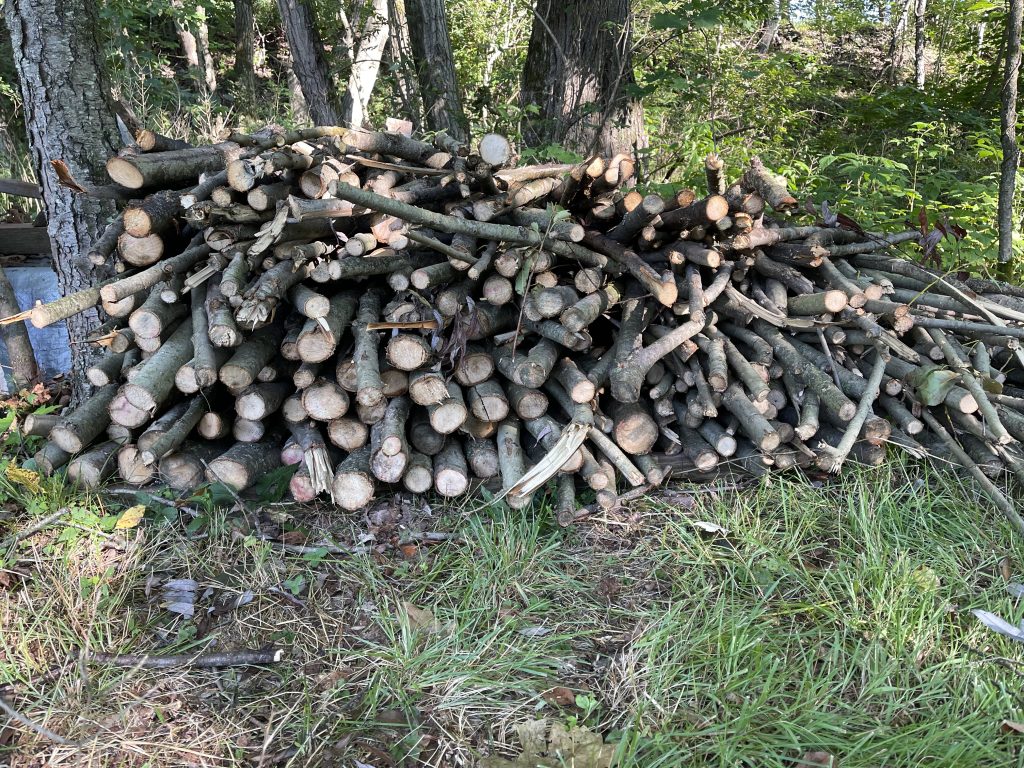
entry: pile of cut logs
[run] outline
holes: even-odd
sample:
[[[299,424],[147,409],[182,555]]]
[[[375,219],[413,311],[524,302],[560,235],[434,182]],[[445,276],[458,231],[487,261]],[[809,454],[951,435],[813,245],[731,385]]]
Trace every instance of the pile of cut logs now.
[[[730,184],[720,157],[706,158],[707,189],[666,196],[629,191],[635,161],[623,155],[564,165],[517,165],[514,148],[504,137],[488,133],[471,150],[442,133],[425,142],[401,133],[318,128],[231,136],[212,146],[192,147],[148,132],[107,165],[113,188],[131,199],[84,258],[114,274],[99,285],[21,314],[39,328],[99,304],[110,319],[92,339],[106,350],[89,372],[93,395],[61,417],[31,417],[25,431],[50,437],[35,463],[49,473],[66,464],[70,478],[92,488],[114,474],[140,486],[157,478],[182,491],[216,479],[241,492],[275,466],[296,465],[290,491],[301,502],[323,495],[345,509],[358,509],[391,487],[456,497],[484,483],[518,509],[554,479],[560,519],[572,519],[579,487],[592,489],[600,506],[612,507],[625,489],[662,483],[669,474],[702,477],[724,465],[754,474],[810,466],[835,472],[848,460],[877,465],[889,444],[965,467],[1018,526],[1021,520],[998,486],[1005,471],[1024,481],[1019,440],[1024,440],[1024,288],[943,274],[894,254],[897,245],[922,240],[921,232],[871,233],[833,218],[795,227],[798,204],[784,181],[755,160]]]

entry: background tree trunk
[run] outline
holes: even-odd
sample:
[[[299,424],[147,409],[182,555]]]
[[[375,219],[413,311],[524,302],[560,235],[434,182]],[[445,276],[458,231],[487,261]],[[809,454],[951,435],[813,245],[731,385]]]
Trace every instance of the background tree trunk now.
[[[629,0],[538,0],[522,79],[521,102],[524,108],[534,104],[540,107],[539,116],[529,118],[524,131],[527,142],[537,145],[557,143],[584,155],[597,151],[612,153],[646,145],[640,103],[627,94],[627,87],[634,82],[632,67],[631,13]]]
[[[347,122],[358,127],[363,126],[369,101],[376,83],[384,51],[389,39],[389,0],[372,0],[368,5],[366,16],[359,39],[357,48],[353,48],[354,55],[346,93],[343,101],[342,112]]]
[[[1016,136],[1018,83],[1021,60],[1021,44],[1022,22],[1024,18],[1024,0],[1011,0],[1007,24],[1007,41],[1000,121],[1003,156],[1001,167],[998,208],[999,248],[998,261],[1006,265],[1012,257],[1013,207],[1016,179],[1020,153]]]
[[[916,0],[915,5],[915,87],[923,91],[925,84],[925,41],[927,0]]]
[[[301,89],[312,120],[316,125],[337,125],[340,121],[340,111],[337,92],[332,82],[324,53],[324,48],[316,24],[315,14],[306,0],[277,0],[277,6],[281,16],[291,55],[292,67]]]
[[[412,122],[417,129],[422,125],[423,117],[419,84],[411,44],[407,17],[403,0],[388,0],[390,25],[389,39],[386,54],[392,65],[397,91],[402,103],[404,116]]]
[[[254,61],[255,37],[255,22],[252,4],[252,0],[234,0],[235,58],[235,72],[238,82],[240,91],[248,102],[254,98],[256,83]]]
[[[201,93],[205,96],[210,96],[217,91],[217,83],[216,72],[209,46],[209,35],[205,8],[201,5],[194,6],[195,19],[188,17],[184,0],[172,0],[171,4],[174,11],[174,22],[187,62]]]
[[[105,161],[118,148],[118,133],[97,43],[96,4],[89,0],[7,0],[4,10],[19,80],[33,162],[42,188],[59,287],[66,294],[89,287],[92,276],[79,268],[79,257],[88,251],[115,211],[113,202],[73,193],[59,185],[50,161],[63,160],[77,181],[87,185],[106,185]],[[83,342],[86,335],[101,323],[96,309],[92,308],[67,320],[72,356],[71,380],[79,397],[87,388],[86,371],[92,357],[91,347]]]
[[[443,0],[406,0],[405,6],[408,17],[408,25],[424,109],[426,126],[432,130],[443,130],[458,140],[466,137],[466,121],[462,110],[456,78],[454,63]]]
[[[899,15],[893,14],[894,22],[888,52],[888,81],[894,85],[898,80],[899,72],[902,66],[903,38],[907,25],[910,6],[916,0],[901,0]]]

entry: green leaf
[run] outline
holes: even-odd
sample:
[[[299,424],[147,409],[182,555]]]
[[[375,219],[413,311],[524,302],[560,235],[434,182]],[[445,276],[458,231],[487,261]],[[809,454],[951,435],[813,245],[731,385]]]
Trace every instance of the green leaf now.
[[[657,13],[652,16],[651,21],[651,29],[658,30],[679,29],[684,30],[690,28],[690,20],[681,15],[670,13]]]
[[[907,382],[914,390],[918,398],[927,406],[936,406],[942,403],[949,392],[958,380],[957,374],[951,370],[931,364],[922,364],[920,368],[912,372],[908,377]]]
[[[288,491],[290,479],[298,468],[297,464],[278,468],[264,475],[254,487],[254,492],[261,503],[275,503],[280,501],[284,498]]]

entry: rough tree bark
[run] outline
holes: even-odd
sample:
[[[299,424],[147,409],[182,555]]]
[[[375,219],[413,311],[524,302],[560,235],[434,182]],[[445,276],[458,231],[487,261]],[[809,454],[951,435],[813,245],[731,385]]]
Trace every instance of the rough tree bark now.
[[[64,295],[90,287],[92,276],[80,269],[78,262],[102,232],[114,211],[114,202],[76,194],[60,186],[50,161],[62,160],[80,183],[99,186],[107,183],[105,163],[120,143],[96,38],[98,8],[91,0],[9,0],[4,4],[5,20],[11,37],[35,171],[41,183],[59,287]],[[86,373],[93,355],[91,346],[83,342],[86,335],[101,323],[94,307],[67,320],[72,352],[72,378],[78,398],[88,387]]]
[[[414,123],[414,127],[419,128],[423,121],[419,84],[412,50],[407,17],[403,0],[388,0],[390,28],[388,45],[385,54],[390,62],[399,97],[402,101],[403,115]]]
[[[998,259],[1001,264],[1007,264],[1012,257],[1013,210],[1016,177],[1020,154],[1016,134],[1018,85],[1021,54],[1022,19],[1024,19],[1024,0],[1011,0],[1007,24],[1007,41],[1000,121],[1001,125],[1001,144],[1003,152],[998,203],[999,248]]]
[[[923,90],[925,85],[925,64],[926,22],[927,0],[915,0],[915,85],[917,89]]]
[[[241,91],[247,100],[251,100],[255,93],[255,76],[254,59],[255,37],[255,22],[252,4],[252,0],[234,0],[235,58],[235,73]]]
[[[357,48],[353,49],[353,59],[346,93],[342,103],[342,113],[346,121],[353,126],[361,127],[365,121],[368,104],[378,76],[384,51],[389,39],[389,0],[370,0]]]
[[[524,131],[527,142],[536,145],[558,143],[583,155],[597,151],[611,154],[645,146],[641,105],[627,91],[634,80],[632,66],[632,17],[629,0],[538,0],[522,79],[521,104],[540,106],[540,116],[529,120]]]
[[[277,5],[283,24],[291,55],[292,67],[300,85],[311,118],[316,125],[337,125],[341,114],[336,89],[332,83],[314,13],[307,0],[277,0]]]
[[[411,43],[424,108],[426,127],[432,130],[443,130],[453,137],[460,140],[466,137],[465,119],[460,102],[444,4],[443,0],[405,0]]]

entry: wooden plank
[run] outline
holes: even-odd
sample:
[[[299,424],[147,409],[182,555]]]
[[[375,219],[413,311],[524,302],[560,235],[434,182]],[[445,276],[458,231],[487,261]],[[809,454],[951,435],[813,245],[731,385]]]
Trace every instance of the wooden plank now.
[[[52,248],[46,227],[36,227],[26,224],[0,224],[0,254],[39,255],[49,256],[52,252]]]
[[[41,199],[42,195],[39,186],[34,183],[22,181],[6,179],[0,179],[0,194],[5,194],[17,196]]]

